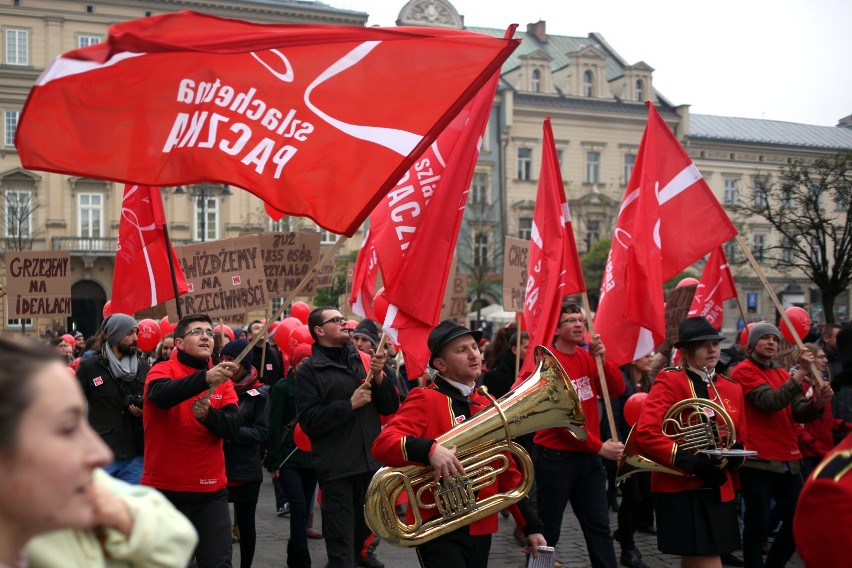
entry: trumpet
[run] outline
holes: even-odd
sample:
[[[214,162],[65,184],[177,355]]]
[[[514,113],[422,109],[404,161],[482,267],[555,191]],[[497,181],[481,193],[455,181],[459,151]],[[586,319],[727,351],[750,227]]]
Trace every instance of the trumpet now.
[[[586,440],[586,423],[582,406],[569,378],[555,357],[544,346],[536,346],[534,356],[538,367],[533,375],[498,401],[482,390],[492,405],[437,438],[436,442],[446,447],[457,445],[457,455],[465,471],[465,476],[434,482],[434,468],[427,466],[384,467],[375,474],[368,488],[365,506],[365,516],[368,525],[374,533],[396,546],[411,547],[417,546],[499,511],[517,502],[527,495],[534,479],[534,470],[531,458],[512,438],[542,429],[563,426],[577,439]],[[477,495],[478,491],[496,482],[500,474],[510,468],[512,457],[516,458],[522,477],[520,484],[510,490],[480,499]],[[397,518],[395,507],[397,499],[404,491],[407,496],[414,518],[410,525]],[[422,511],[436,510],[437,515],[424,521]]]

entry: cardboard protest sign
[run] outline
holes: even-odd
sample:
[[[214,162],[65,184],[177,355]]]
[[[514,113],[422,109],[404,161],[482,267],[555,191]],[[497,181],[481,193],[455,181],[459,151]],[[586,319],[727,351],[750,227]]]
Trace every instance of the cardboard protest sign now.
[[[271,297],[285,297],[287,293],[296,288],[320,257],[320,234],[315,232],[287,232],[283,233],[263,233],[259,235],[265,272],[266,288]],[[301,294],[310,294],[305,287]]]
[[[467,315],[467,275],[460,275],[456,273],[457,265],[457,259],[453,258],[452,264],[443,300],[440,318],[442,321],[446,319],[455,319],[461,321],[465,319]]]
[[[38,251],[10,252],[5,253],[7,300],[8,305],[7,318],[29,318],[63,316],[72,316],[70,270],[70,256],[69,252]]]
[[[671,346],[678,341],[678,329],[681,322],[688,317],[689,312],[693,297],[698,286],[694,284],[693,285],[677,287],[670,292],[666,300],[665,308],[666,330],[666,339],[662,346],[661,350],[666,351],[670,350]]]
[[[523,312],[526,286],[530,246],[530,242],[508,236],[505,238],[504,253],[503,278],[503,309],[508,312]]]
[[[187,280],[189,292],[179,298],[183,314],[205,313],[218,320],[228,316],[242,316],[251,310],[269,310],[270,299],[267,293],[260,241],[256,234],[234,238],[175,247],[175,253]],[[175,303],[170,300],[167,304],[170,321],[177,321]]]
[[[309,293],[313,293],[320,288],[330,288],[333,287],[335,263],[333,257],[328,259],[324,264],[319,267],[318,271],[312,279],[311,283],[306,287],[310,289]],[[324,245],[320,247],[320,257],[324,257],[328,249],[330,249],[332,245]]]

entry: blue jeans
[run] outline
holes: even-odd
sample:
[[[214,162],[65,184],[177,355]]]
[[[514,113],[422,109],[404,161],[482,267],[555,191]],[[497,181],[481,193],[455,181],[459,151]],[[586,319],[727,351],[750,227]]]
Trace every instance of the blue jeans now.
[[[615,568],[617,564],[613,541],[610,531],[608,506],[606,494],[606,475],[599,455],[588,453],[554,451],[535,445],[535,470],[538,513],[545,527],[543,534],[549,546],[554,546],[558,543],[564,512],[569,501],[583,531],[591,563],[594,568]]]
[[[111,476],[131,484],[137,485],[140,484],[141,478],[143,471],[143,455],[133,456],[133,457],[116,460],[103,468]]]

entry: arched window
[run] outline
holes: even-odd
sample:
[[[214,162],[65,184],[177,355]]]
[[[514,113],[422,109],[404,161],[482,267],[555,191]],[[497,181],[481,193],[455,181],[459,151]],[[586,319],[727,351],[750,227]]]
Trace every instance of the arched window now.
[[[640,102],[644,101],[646,97],[645,96],[644,81],[641,79],[637,79],[635,84],[636,96],[636,100]]]
[[[531,90],[534,92],[541,92],[541,72],[537,69],[532,70],[531,83]]]
[[[586,70],[583,75],[583,96],[589,97],[593,97],[593,74],[591,70]]]

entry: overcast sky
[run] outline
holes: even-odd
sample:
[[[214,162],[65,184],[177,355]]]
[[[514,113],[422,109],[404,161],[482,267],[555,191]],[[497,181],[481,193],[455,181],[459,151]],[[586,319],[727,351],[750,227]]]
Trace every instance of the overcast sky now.
[[[674,0],[601,0],[584,2],[565,0],[456,0],[451,2],[463,17],[467,26],[502,28],[517,22],[523,31],[528,23],[545,19],[548,33],[584,37],[590,32],[600,32],[614,50],[630,64],[642,60],[654,68],[654,87],[673,104],[690,104],[692,113],[758,118],[832,126],[841,118],[852,114],[852,30],[852,0],[717,0],[713,2]],[[369,13],[368,25],[393,26],[406,0],[324,0],[330,6]]]

